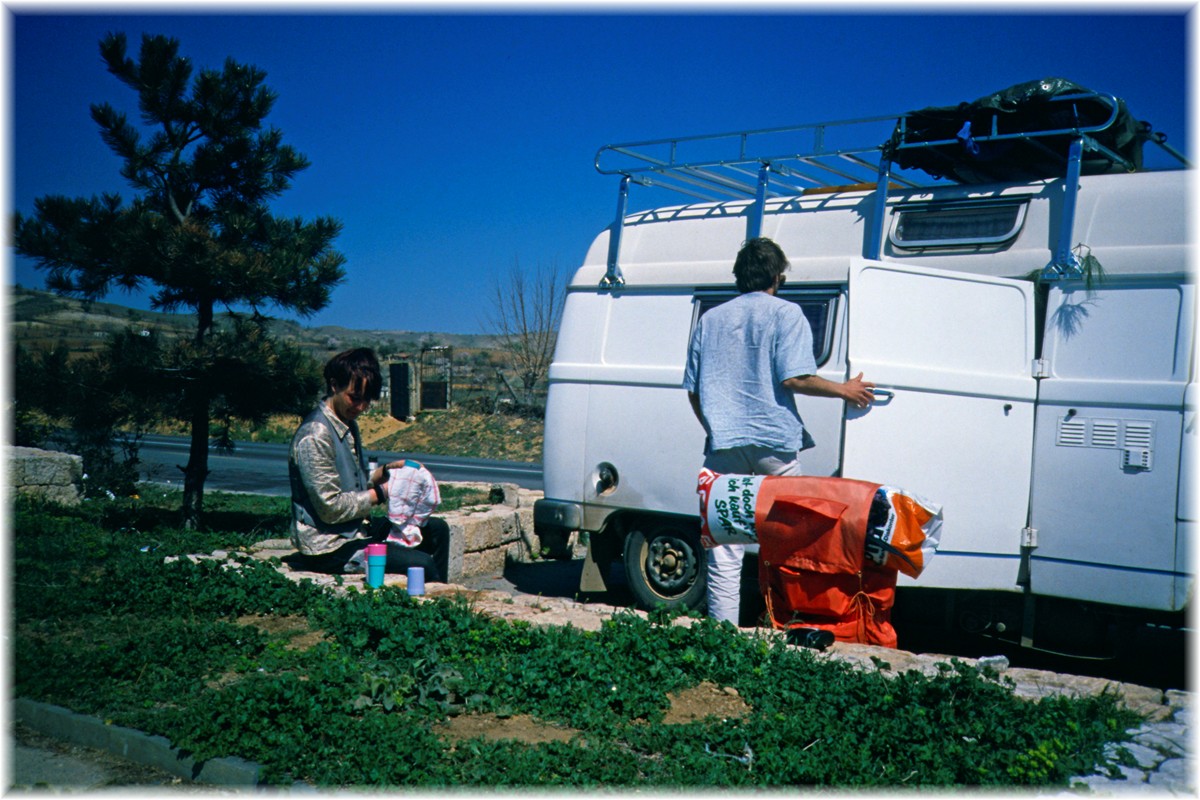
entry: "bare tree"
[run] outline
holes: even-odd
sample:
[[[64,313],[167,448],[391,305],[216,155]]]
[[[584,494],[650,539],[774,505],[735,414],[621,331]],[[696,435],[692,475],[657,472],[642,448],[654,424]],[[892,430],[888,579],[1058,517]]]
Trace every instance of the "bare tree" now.
[[[521,382],[525,404],[533,405],[535,388],[547,375],[552,359],[565,299],[565,286],[556,269],[541,263],[529,274],[515,258],[506,276],[495,280],[493,287],[493,305],[488,323],[507,356],[509,365]]]

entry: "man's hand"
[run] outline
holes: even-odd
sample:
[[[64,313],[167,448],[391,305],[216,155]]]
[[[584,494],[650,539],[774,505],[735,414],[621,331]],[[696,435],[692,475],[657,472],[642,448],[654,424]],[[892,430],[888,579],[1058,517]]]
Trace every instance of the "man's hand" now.
[[[846,402],[854,404],[857,408],[865,408],[873,402],[874,396],[872,390],[875,384],[861,380],[864,374],[860,372],[857,376],[849,380],[842,385]]]
[[[419,467],[424,466],[414,460],[402,458],[381,466],[370,474],[369,479],[372,484],[386,484],[389,479],[388,471],[405,467],[409,463],[415,464]]]
[[[388,471],[392,466],[391,464],[378,467],[369,475],[369,480],[371,484],[376,485],[386,484],[388,480]]]
[[[873,402],[874,398],[873,392],[874,384],[863,380],[863,373],[862,372],[844,383],[831,382],[814,374],[789,378],[783,381],[784,387],[794,392],[811,396],[840,398],[858,408],[865,408]]]

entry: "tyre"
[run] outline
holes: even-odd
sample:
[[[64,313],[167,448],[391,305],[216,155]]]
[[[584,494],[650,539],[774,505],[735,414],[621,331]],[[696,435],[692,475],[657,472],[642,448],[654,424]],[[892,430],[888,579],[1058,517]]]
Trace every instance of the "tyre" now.
[[[706,576],[704,554],[700,541],[698,525],[678,521],[640,520],[632,525],[625,538],[623,560],[628,585],[639,607],[645,610],[663,606],[692,610],[703,607],[706,596]]]

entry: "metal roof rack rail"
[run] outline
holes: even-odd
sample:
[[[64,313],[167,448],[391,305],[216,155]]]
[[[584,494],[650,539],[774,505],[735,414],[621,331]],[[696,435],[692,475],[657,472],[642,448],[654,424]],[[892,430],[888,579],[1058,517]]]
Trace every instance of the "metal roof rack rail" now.
[[[1059,104],[1050,126],[1006,130],[1014,118],[1009,109],[973,108],[975,126],[958,118],[939,119],[937,112],[964,112],[968,105],[857,119],[606,145],[597,150],[593,165],[600,174],[621,176],[616,222],[610,240],[607,272],[600,287],[613,289],[625,283],[618,262],[630,183],[663,188],[706,202],[752,200],[747,210],[747,239],[758,236],[767,199],[847,189],[874,190],[874,224],[867,226],[862,254],[867,258],[880,258],[889,189],[925,187],[974,181],[961,177],[977,165],[980,149],[1002,143],[1020,142],[1030,159],[1042,159],[1040,178],[1063,177],[1065,191],[1059,240],[1043,278],[1054,279],[1079,274],[1080,265],[1071,248],[1077,189],[1086,153],[1101,166],[1089,165],[1089,171],[1135,171],[1141,167],[1140,143],[1154,143],[1187,167],[1187,159],[1146,123],[1136,123],[1132,152],[1112,145],[1112,130],[1132,124],[1124,105],[1116,96],[1081,89],[1041,98],[1043,109]],[[954,123],[948,132],[936,123]],[[921,120],[935,122],[916,130]],[[1080,112],[1086,103],[1091,120]]]

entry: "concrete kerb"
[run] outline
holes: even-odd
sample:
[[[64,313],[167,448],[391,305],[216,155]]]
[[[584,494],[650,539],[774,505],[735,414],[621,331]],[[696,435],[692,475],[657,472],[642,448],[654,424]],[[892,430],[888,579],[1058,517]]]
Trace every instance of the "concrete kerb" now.
[[[237,757],[220,757],[198,762],[173,745],[166,738],[119,726],[108,724],[99,718],[77,713],[61,707],[17,697],[12,703],[12,719],[38,732],[62,741],[111,753],[143,765],[154,767],[181,778],[208,785],[234,787],[257,787],[260,783],[261,766]]]

